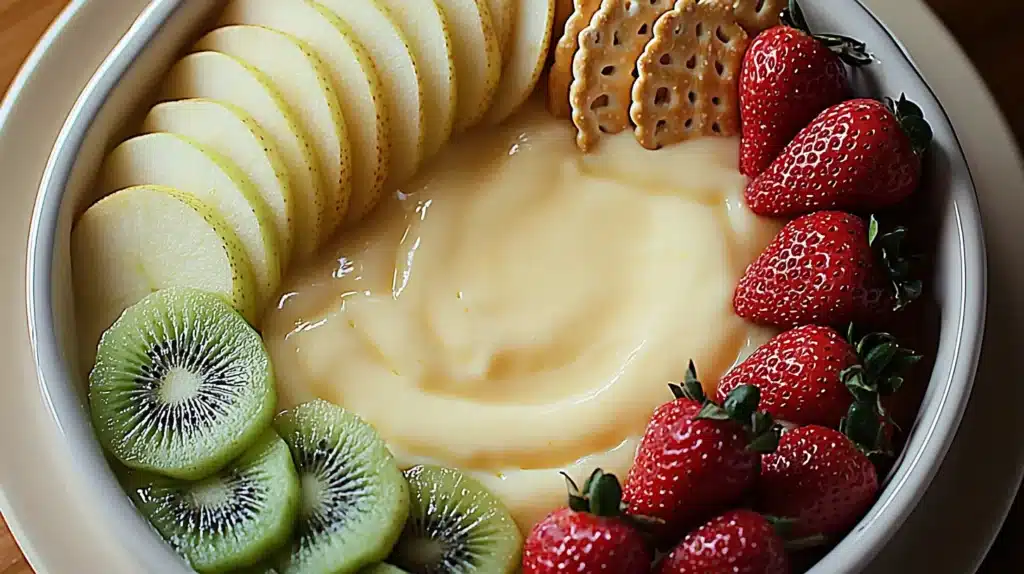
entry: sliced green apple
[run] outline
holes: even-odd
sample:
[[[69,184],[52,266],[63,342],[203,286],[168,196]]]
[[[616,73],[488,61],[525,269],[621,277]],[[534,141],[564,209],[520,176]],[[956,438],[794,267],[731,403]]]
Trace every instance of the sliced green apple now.
[[[182,135],[224,156],[239,168],[255,186],[272,214],[279,242],[282,269],[287,269],[296,232],[304,233],[307,221],[296,222],[290,179],[282,158],[261,126],[241,108],[220,101],[201,99],[190,99],[159,103],[150,110],[142,124],[142,133],[168,132]]]
[[[265,27],[245,25],[233,25],[215,29],[198,41],[195,49],[217,51],[236,58],[261,71],[271,80],[295,115],[301,127],[311,139],[324,179],[324,187],[327,191],[327,207],[324,218],[326,227],[325,238],[336,230],[344,218],[351,191],[351,155],[347,132],[341,109],[325,64],[309,47],[291,35]]]
[[[352,154],[352,195],[346,218],[347,223],[358,221],[376,205],[388,173],[390,151],[389,138],[391,111],[385,101],[382,83],[368,52],[354,37],[344,22],[310,0],[232,0],[225,8],[219,21],[220,25],[247,24],[264,26],[290,34],[308,44],[321,58],[327,66],[345,118]]]
[[[388,183],[394,186],[400,185],[414,175],[423,157],[423,146],[428,120],[425,113],[421,73],[406,37],[391,15],[373,0],[318,0],[318,2],[347,24],[357,40],[366,48],[376,66],[383,84],[385,98],[391,110],[402,110],[392,116],[390,137],[392,151]]]
[[[484,122],[492,124],[500,123],[522,106],[531,94],[540,78],[547,60],[555,9],[555,0],[521,0],[516,13],[511,43],[494,100]]]
[[[166,287],[190,287],[219,294],[232,304],[246,319],[255,324],[258,317],[256,287],[248,258],[240,241],[226,221],[213,209],[191,195],[170,188],[146,186],[123,189],[103,198],[89,208],[76,223],[71,236],[72,273],[82,365],[92,365],[100,336],[129,307],[151,293]]]
[[[498,37],[499,47],[503,60],[507,61],[509,44],[511,39],[514,25],[513,20],[515,16],[516,8],[516,0],[487,0],[488,10],[492,20],[492,24]]]
[[[300,237],[297,243],[299,257],[305,257],[312,253],[310,246],[318,245],[324,232],[325,195],[319,168],[309,138],[300,127],[295,115],[279,92],[262,72],[232,57],[218,52],[205,51],[187,55],[172,67],[165,80],[160,96],[161,101],[197,98],[220,100],[237,106],[253,117],[271,138],[272,143],[282,156],[288,169],[299,220],[307,222],[310,228],[304,231],[313,237],[311,244]]]
[[[450,137],[453,129],[457,102],[457,89],[452,37],[447,19],[435,0],[421,0],[413,2],[406,0],[378,0],[396,21],[408,40],[414,56],[420,67],[424,88],[424,104],[427,126],[424,141],[424,158],[433,157]]]
[[[228,223],[240,241],[251,264],[257,291],[257,305],[262,307],[275,292],[280,283],[281,274],[278,241],[270,210],[254,186],[240,169],[224,156],[181,135],[168,133],[153,133],[130,138],[113,149],[105,160],[97,181],[97,190],[102,197],[124,188],[143,185],[153,185],[173,188],[193,196],[219,213]]]
[[[453,40],[458,92],[455,130],[460,131],[469,128],[479,122],[490,107],[500,78],[502,63],[499,39],[492,22],[486,0],[438,0],[449,24]]]

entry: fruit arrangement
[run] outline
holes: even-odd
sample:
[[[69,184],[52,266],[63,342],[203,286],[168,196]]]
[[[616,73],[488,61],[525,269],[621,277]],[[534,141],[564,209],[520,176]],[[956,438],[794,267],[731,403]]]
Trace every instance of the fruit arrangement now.
[[[258,333],[219,295],[185,288],[167,288],[148,296],[127,310],[103,336],[90,379],[90,406],[99,441],[124,468],[123,484],[138,507],[170,545],[198,572],[273,571],[294,574],[368,571],[419,572],[511,572],[518,565],[522,541],[519,530],[500,502],[476,481],[457,470],[425,465],[402,471],[373,427],[345,409],[317,399],[277,414],[273,370]]]
[[[846,67],[872,64],[865,45],[848,37],[813,34],[794,0],[230,0],[214,26],[169,71],[138,133],[111,149],[97,178],[96,201],[77,219],[71,244],[80,336],[90,373],[89,405],[98,439],[121,469],[125,490],[163,538],[199,572],[360,573],[498,573],[614,572],[788,574],[807,548],[823,547],[845,534],[871,508],[902,435],[891,407],[920,357],[883,330],[898,323],[924,290],[902,226],[886,227],[917,190],[932,134],[920,108],[904,97],[879,101],[853,97]],[[358,414],[318,399],[278,413],[274,369],[257,328],[289,269],[307,260],[335,234],[365,219],[382,195],[399,189],[455,135],[469,128],[499,124],[524,105],[542,77],[553,37],[545,98],[551,115],[574,123],[577,146],[586,153],[608,135],[630,130],[640,145],[653,151],[699,137],[739,137],[739,171],[749,179],[743,196],[753,214],[780,219],[781,231],[740,278],[731,299],[736,316],[774,329],[776,335],[716,381],[700,382],[694,363],[649,420],[625,481],[598,468],[579,486],[567,475],[568,502],[523,536],[502,502],[465,471],[429,465],[400,468],[386,442]]]
[[[153,291],[168,287],[194,287],[223,295],[253,325],[257,325],[289,268],[304,261],[340,231],[363,220],[383,196],[399,188],[454,135],[477,126],[494,126],[516,111],[531,95],[545,65],[556,0],[231,0],[212,26],[166,73],[156,93],[157,103],[145,116],[138,130],[108,153],[96,181],[93,204],[80,216],[71,240],[77,300],[90,302],[77,310],[83,363],[90,365],[101,333],[126,309]]]

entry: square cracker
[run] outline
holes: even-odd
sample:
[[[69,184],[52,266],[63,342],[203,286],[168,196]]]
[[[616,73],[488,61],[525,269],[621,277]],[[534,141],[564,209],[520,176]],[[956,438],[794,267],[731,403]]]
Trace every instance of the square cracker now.
[[[630,113],[635,126],[635,137],[645,148],[656,149],[692,138],[709,135],[731,136],[740,133],[738,84],[742,60],[749,43],[748,35],[738,23],[731,5],[714,1],[678,0],[674,8],[662,16],[654,25],[653,38],[638,61],[639,77],[633,87]]]
[[[573,79],[570,89],[570,101],[573,121],[577,128],[577,146],[587,152],[596,145],[603,133],[617,134],[630,126],[629,107],[637,59],[652,36],[652,28],[656,19],[672,7],[672,0],[604,0],[590,22],[578,35],[579,48],[573,59]]]
[[[548,109],[557,118],[568,118],[572,115],[569,100],[570,85],[572,82],[572,62],[579,46],[578,38],[579,34],[589,23],[601,4],[601,0],[559,0],[566,1],[574,8],[565,22],[563,34],[554,47],[554,61],[548,75]]]

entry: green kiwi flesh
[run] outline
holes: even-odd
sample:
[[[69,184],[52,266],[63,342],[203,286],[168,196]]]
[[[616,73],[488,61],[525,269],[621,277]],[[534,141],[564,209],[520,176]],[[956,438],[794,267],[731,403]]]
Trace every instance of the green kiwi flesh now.
[[[381,563],[361,571],[360,574],[410,574],[403,570],[390,564],[385,563]]]
[[[516,572],[520,565],[522,537],[511,515],[499,500],[476,480],[457,470],[426,465],[408,469],[405,474],[410,486],[411,502],[409,517],[402,535],[388,560],[413,574],[501,574]]]
[[[254,566],[285,544],[291,534],[298,512],[301,496],[299,482],[288,447],[273,431],[267,429],[254,445],[235,462],[215,475],[199,481],[186,481],[168,478],[148,473],[139,473],[129,478],[130,493],[137,506],[166,541],[200,573],[219,573]]]
[[[357,572],[386,558],[402,530],[409,508],[408,485],[386,445],[370,425],[351,412],[322,400],[315,400],[278,415],[274,425],[291,450],[301,483],[302,499],[300,514],[291,546],[278,561],[278,570],[283,574],[328,574]]]
[[[217,471],[247,449],[270,426],[276,401],[273,371],[260,335],[228,303],[216,295],[192,289],[172,288],[155,292],[126,310],[101,339],[89,382],[89,399],[94,427],[103,447],[127,467],[187,480],[199,480]]]

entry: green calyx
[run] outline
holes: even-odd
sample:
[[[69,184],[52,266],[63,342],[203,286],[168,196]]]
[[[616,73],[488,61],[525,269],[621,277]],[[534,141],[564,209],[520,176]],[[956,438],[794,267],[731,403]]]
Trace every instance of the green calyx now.
[[[840,431],[846,435],[860,448],[869,455],[891,455],[892,451],[887,425],[895,425],[882,403],[883,398],[895,394],[903,385],[906,372],[923,358],[912,350],[900,346],[893,336],[887,333],[871,333],[857,339],[854,326],[850,325],[846,336],[860,360],[858,364],[844,369],[840,374],[840,380],[852,395],[854,400],[840,424]]]
[[[698,402],[703,403],[707,401],[702,385],[698,379],[694,363],[691,359],[682,384],[673,383],[669,383],[669,388],[673,395],[677,399],[684,398]]]
[[[923,155],[931,145],[933,138],[933,132],[922,111],[918,105],[907,99],[905,94],[901,94],[900,99],[885,98],[885,105],[895,117],[904,132],[910,140],[915,154],[919,156]]]
[[[566,480],[569,497],[569,506],[573,511],[584,512],[603,517],[622,517],[625,507],[622,498],[622,489],[617,477],[598,468],[594,470],[585,482],[582,491],[565,471],[561,473]]]
[[[826,34],[812,34],[801,8],[796,0],[790,0],[787,8],[783,10],[780,19],[783,25],[800,30],[810,35],[826,46],[829,50],[836,54],[843,62],[852,67],[861,67],[873,63],[875,58],[866,50],[866,44],[860,41],[846,36]]]
[[[875,217],[871,216],[869,221],[868,234],[868,244],[875,249],[882,261],[893,290],[894,304],[894,310],[899,311],[921,296],[923,288],[922,281],[913,277],[912,263],[916,257],[904,254],[902,247],[907,231],[902,225],[886,233],[881,233],[879,223]]]
[[[721,405],[707,398],[697,377],[694,365],[691,360],[683,385],[671,384],[669,386],[676,398],[684,398],[702,403],[702,407],[694,419],[701,420],[734,421],[740,424],[747,430],[749,439],[748,450],[760,453],[775,452],[781,433],[781,428],[768,413],[757,410],[760,400],[760,390],[754,385],[741,385],[731,391]]]

